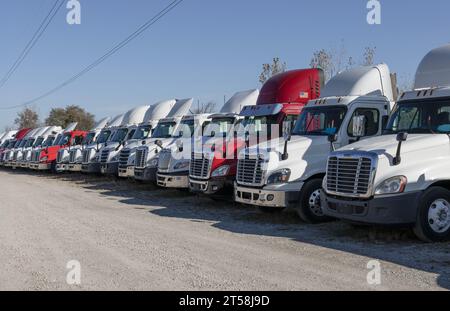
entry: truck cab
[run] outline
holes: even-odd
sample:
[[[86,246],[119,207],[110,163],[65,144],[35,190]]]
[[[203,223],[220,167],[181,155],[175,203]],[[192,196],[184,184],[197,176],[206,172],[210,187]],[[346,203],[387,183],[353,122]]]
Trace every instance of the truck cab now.
[[[14,154],[17,149],[22,147],[26,142],[27,135],[33,130],[29,128],[25,128],[27,129],[22,129],[18,131],[14,138],[11,142],[7,149],[5,151],[3,157],[3,165],[6,167],[11,167],[14,160],[14,158],[13,160]]]
[[[69,146],[70,145],[82,140],[86,136],[87,132],[83,131],[76,130],[77,122],[69,124],[67,128],[60,134],[56,138],[51,146],[47,146],[43,148],[37,150],[34,152],[39,154],[30,165],[30,168],[41,171],[48,170],[53,171],[51,172],[56,173],[56,167],[58,159],[59,151],[60,150]]]
[[[101,170],[101,165],[99,161],[100,155],[100,151],[111,139],[122,123],[125,115],[121,114],[113,118],[99,134],[95,142],[90,143],[83,146],[81,153],[81,172],[86,173],[99,173]],[[76,171],[79,166],[79,159],[77,159],[73,171]]]
[[[328,220],[321,210],[320,195],[322,180],[326,172],[327,157],[331,150],[369,137],[381,135],[383,127],[394,103],[394,92],[388,65],[382,64],[377,66],[355,68],[342,73],[331,79],[322,91],[321,98],[310,100],[301,113],[292,131],[286,128],[281,139],[276,139],[267,143],[244,149],[239,155],[238,170],[235,188],[235,200],[240,203],[275,209],[293,207],[305,222],[314,223]],[[365,118],[365,135],[357,137],[353,132],[354,118]]]
[[[175,138],[174,136],[177,131],[184,116],[188,114],[193,103],[193,98],[178,100],[177,101],[169,113],[166,118],[160,120],[154,130],[151,137],[141,141],[141,146],[136,149],[135,157],[134,176],[136,180],[147,182],[156,182],[156,178],[159,152],[170,144]]]
[[[102,129],[103,129],[111,119],[108,117],[101,120],[83,137],[79,137],[74,140],[72,144],[64,148],[61,148],[58,152],[56,170],[59,173],[67,172],[70,171],[70,163],[74,164],[77,160],[81,159],[81,154],[83,146],[89,145],[95,142]]]
[[[369,139],[340,149],[329,155],[327,173],[323,185],[324,190],[321,198],[323,210],[326,215],[354,223],[375,225],[404,226],[412,227],[417,237],[426,242],[438,242],[450,240],[450,86],[450,44],[430,51],[423,59],[416,72],[414,89],[401,95],[382,136]]]
[[[244,118],[239,115],[240,111],[246,107],[256,105],[257,100],[260,93],[257,89],[238,92],[229,99],[222,108],[220,112],[210,116],[210,122],[203,131],[203,135],[198,142],[194,142],[194,148],[191,155],[189,174],[189,188],[191,192],[208,195],[218,192],[223,189],[228,185],[228,180],[226,177],[229,173],[232,162],[231,156],[223,157],[228,149],[234,149],[235,138]],[[216,172],[221,166],[223,168]],[[215,176],[220,172],[219,176]]]
[[[310,99],[314,99],[320,96],[320,90],[323,84],[323,72],[319,69],[299,69],[282,73],[271,78],[264,84],[256,101],[256,105],[249,105],[241,110],[239,116],[242,120],[238,128],[233,130],[236,134],[230,136],[230,141],[226,142],[226,153],[216,149],[210,152],[207,147],[204,152],[206,158],[212,158],[208,172],[202,171],[203,178],[196,177],[194,171],[191,177],[192,191],[210,195],[231,197],[236,176],[239,152],[247,145],[254,145],[279,137],[283,123],[294,123],[302,109]],[[202,159],[194,159],[194,169]],[[232,156],[222,157],[225,153]]]
[[[30,166],[33,161],[33,156],[36,152],[36,151],[41,149],[42,148],[52,144],[54,140],[54,137],[62,132],[62,128],[59,126],[50,126],[46,128],[46,129],[42,134],[37,137],[35,142],[33,146],[28,150],[24,153],[23,157],[24,159],[21,167],[30,168]]]
[[[189,170],[191,155],[194,145],[196,139],[203,136],[203,132],[210,122],[210,114],[200,114],[196,115],[183,116],[179,127],[173,135],[174,139],[171,143],[160,152],[158,158],[158,162],[157,185],[161,187],[170,188],[189,189]]]
[[[122,178],[134,178],[134,169],[136,148],[140,146],[142,141],[151,137],[153,132],[159,121],[161,119],[165,118],[172,109],[176,103],[175,98],[170,100],[162,101],[152,105],[145,115],[143,122],[139,126],[131,139],[125,143],[124,147],[120,153],[119,160],[119,168],[118,175]]]
[[[147,112],[151,107],[147,105],[134,108],[126,113],[120,126],[115,132],[110,141],[106,143],[104,147],[100,151],[100,156],[99,160],[100,164],[100,173],[108,175],[117,175],[118,173],[120,152],[123,148],[127,141],[131,140],[139,125],[142,123]]]
[[[40,128],[39,128],[34,131],[29,137],[26,144],[25,145],[21,150],[19,150],[17,154],[16,167],[19,167],[23,168],[27,167],[27,159],[30,155],[32,149],[42,143],[40,136],[44,134],[49,128],[48,126]]]

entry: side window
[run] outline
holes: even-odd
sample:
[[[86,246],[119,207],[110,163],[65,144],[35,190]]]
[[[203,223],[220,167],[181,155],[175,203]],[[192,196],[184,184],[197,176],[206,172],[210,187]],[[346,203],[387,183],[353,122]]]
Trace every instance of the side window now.
[[[380,113],[378,109],[372,108],[359,108],[354,111],[354,112],[351,119],[350,120],[347,131],[349,137],[354,137],[353,134],[353,117],[358,116],[365,116],[366,120],[366,135],[364,136],[373,136],[377,134],[380,127]]]

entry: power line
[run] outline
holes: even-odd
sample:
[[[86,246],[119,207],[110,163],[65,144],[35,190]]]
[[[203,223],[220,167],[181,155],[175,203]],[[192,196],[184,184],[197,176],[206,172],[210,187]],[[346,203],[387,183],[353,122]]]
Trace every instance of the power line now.
[[[141,35],[145,31],[175,8],[185,0],[175,0],[159,12],[149,20],[132,33],[119,43],[106,52],[106,53],[87,66],[79,72],[60,84],[39,96],[32,99],[21,104],[15,106],[7,107],[0,108],[1,110],[5,110],[18,108],[29,105],[49,96],[75,81],[98,66],[132,41]]]
[[[0,81],[0,89],[3,87],[16,71],[45,32],[47,28],[54,18],[55,16],[62,6],[65,0],[56,0],[54,4],[29,41],[16,60],[8,71]]]

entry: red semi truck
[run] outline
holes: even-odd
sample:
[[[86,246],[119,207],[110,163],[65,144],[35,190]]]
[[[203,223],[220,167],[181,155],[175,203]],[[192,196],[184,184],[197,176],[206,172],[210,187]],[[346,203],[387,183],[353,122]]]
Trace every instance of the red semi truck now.
[[[88,132],[84,131],[75,130],[77,124],[73,123],[66,128],[63,133],[59,134],[52,145],[35,151],[36,155],[32,157],[32,163],[30,164],[30,168],[36,170],[50,170],[56,174],[56,167],[58,152],[60,149],[75,145],[79,145],[84,138]]]
[[[243,128],[250,126],[265,125],[269,128],[274,125],[278,125],[280,135],[284,123],[288,121],[293,124],[308,101],[320,97],[320,91],[324,83],[324,75],[321,69],[301,69],[284,72],[275,76],[266,82],[260,92],[256,106],[249,106],[244,108],[240,116],[245,118],[242,123]],[[190,175],[190,191],[197,193],[218,196],[228,196],[232,194],[233,184],[235,180],[237,167],[237,153],[247,144],[243,139],[231,134],[226,137],[233,137],[228,141],[218,141],[222,138],[210,140],[204,143],[201,157],[192,155]],[[235,157],[222,156],[226,154],[230,155],[232,151]],[[195,167],[202,167],[202,170],[196,170]]]

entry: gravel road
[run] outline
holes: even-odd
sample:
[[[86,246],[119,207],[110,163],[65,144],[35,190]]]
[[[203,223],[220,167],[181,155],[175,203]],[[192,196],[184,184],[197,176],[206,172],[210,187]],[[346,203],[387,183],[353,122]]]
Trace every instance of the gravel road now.
[[[450,289],[450,244],[427,245],[418,241],[407,231],[366,228],[355,228],[347,224],[336,222],[314,226],[300,223],[292,212],[266,214],[256,209],[243,207],[227,203],[218,203],[183,192],[159,189],[152,186],[108,178],[77,175],[56,176],[0,169],[0,290],[446,290]],[[77,260],[81,266],[81,285],[67,285],[67,262]],[[379,260],[381,272],[381,284],[368,285],[367,276],[370,270],[366,267],[370,260]]]

